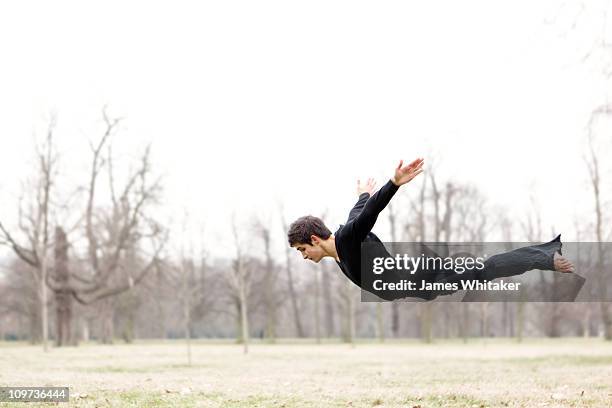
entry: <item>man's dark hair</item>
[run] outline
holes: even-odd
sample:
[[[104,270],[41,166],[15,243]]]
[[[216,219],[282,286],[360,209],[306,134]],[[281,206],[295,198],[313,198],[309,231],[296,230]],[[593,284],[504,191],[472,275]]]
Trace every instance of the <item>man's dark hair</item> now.
[[[288,233],[288,239],[290,246],[298,244],[312,244],[311,235],[315,235],[323,239],[327,239],[331,236],[331,232],[325,225],[321,219],[311,215],[301,217],[291,224]]]

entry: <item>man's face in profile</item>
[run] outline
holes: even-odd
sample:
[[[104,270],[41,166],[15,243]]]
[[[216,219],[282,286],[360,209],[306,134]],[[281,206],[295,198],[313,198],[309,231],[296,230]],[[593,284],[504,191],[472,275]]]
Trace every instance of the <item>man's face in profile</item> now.
[[[310,260],[317,263],[324,257],[324,253],[322,247],[320,246],[318,241],[313,240],[314,245],[310,244],[296,244],[291,247],[298,249],[297,250],[301,253],[303,258]]]

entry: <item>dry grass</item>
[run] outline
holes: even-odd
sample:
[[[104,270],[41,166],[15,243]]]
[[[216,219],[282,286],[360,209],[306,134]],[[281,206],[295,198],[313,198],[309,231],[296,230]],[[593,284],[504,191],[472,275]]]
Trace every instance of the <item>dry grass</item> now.
[[[96,407],[119,406],[244,407],[248,406],[301,407],[479,407],[612,407],[612,345],[599,339],[558,339],[553,340],[528,340],[519,345],[508,340],[475,340],[465,344],[458,342],[439,342],[430,346],[416,342],[360,343],[356,345],[287,343],[273,345],[257,344],[251,346],[249,355],[244,355],[240,346],[229,343],[199,342],[193,345],[193,366],[187,366],[185,346],[180,342],[140,342],[136,344],[107,346],[90,344],[74,348],[54,349],[45,354],[40,347],[0,343],[0,386],[70,386],[71,404],[57,404],[61,406]],[[13,404],[21,408],[37,404]]]

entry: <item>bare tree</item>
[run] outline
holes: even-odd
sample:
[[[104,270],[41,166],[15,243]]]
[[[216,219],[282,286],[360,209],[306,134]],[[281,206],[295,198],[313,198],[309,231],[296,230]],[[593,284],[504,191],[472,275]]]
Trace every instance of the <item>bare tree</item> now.
[[[121,119],[111,119],[104,108],[103,115],[105,130],[97,143],[91,144],[92,154],[91,169],[86,189],[86,201],[84,221],[84,227],[87,244],[87,270],[74,271],[70,273],[70,290],[74,298],[82,304],[100,302],[103,318],[103,341],[108,342],[112,341],[113,315],[113,304],[107,299],[129,290],[141,282],[148,273],[153,270],[167,237],[165,230],[148,214],[148,207],[157,203],[161,190],[160,178],[151,180],[152,172],[150,157],[150,146],[146,148],[135,170],[129,172],[124,184],[118,188],[113,166],[113,159],[111,138],[118,128]],[[108,184],[111,201],[109,211],[105,210],[99,199],[101,173],[106,165],[108,173]],[[136,267],[137,262],[132,263],[130,268],[123,267],[128,253],[142,261],[143,266]],[[52,288],[65,287],[52,280],[48,282]],[[105,147],[108,155],[103,156]]]
[[[298,300],[295,288],[291,259],[291,249],[287,244],[285,247],[285,258],[286,262],[285,269],[287,273],[287,282],[290,300],[293,314],[293,318],[298,337],[304,337],[305,335],[304,329],[302,323],[298,305]],[[281,217],[281,221],[284,233],[285,236],[289,228],[285,219],[282,206],[280,206],[279,211]],[[323,283],[324,297],[325,295],[325,282]],[[327,274],[323,274],[323,279],[325,280]]]
[[[532,305],[540,311],[537,315],[540,320],[540,326],[544,329],[544,333],[550,337],[558,337],[560,334],[560,327],[562,315],[562,305],[556,302],[549,302]],[[533,243],[542,241],[543,230],[540,207],[533,193],[530,197],[530,206],[529,210],[525,216],[525,220],[521,222],[523,233],[529,242]],[[554,298],[554,291],[557,286],[558,275],[554,274],[551,276],[539,270],[540,286],[543,294],[548,298]],[[519,321],[520,328],[520,332],[523,332],[524,321]],[[518,307],[524,308],[526,306],[524,302],[519,302]],[[526,315],[522,310],[518,315],[522,318]]]
[[[322,267],[315,269],[314,286],[314,300],[315,304],[314,309],[314,325],[315,337],[317,344],[321,344],[320,317],[320,300],[321,296],[320,289],[320,273],[324,272]]]
[[[196,268],[192,257],[186,257],[183,252],[181,255],[180,265],[178,269],[178,282],[176,282],[178,288],[178,292],[181,299],[183,316],[183,331],[186,344],[188,365],[192,365],[191,340],[191,331],[192,317],[191,313],[194,294],[200,289],[196,283],[195,276],[195,270]]]
[[[48,289],[47,285],[49,265],[49,258],[48,253],[51,245],[50,238],[50,208],[52,188],[55,183],[57,159],[57,155],[54,151],[54,144],[53,140],[56,121],[55,115],[52,115],[49,123],[45,140],[37,149],[36,153],[38,165],[38,173],[35,180],[35,197],[27,210],[23,210],[21,201],[19,207],[19,231],[25,238],[26,243],[22,243],[10,233],[6,226],[0,222],[0,244],[9,246],[20,259],[32,267],[31,270],[38,289],[37,294],[40,307],[43,349],[47,352],[49,331],[48,316]]]
[[[48,286],[54,291],[58,310],[57,317],[58,345],[64,344],[70,338],[72,317],[70,299],[74,297],[83,303],[90,303],[125,291],[140,281],[151,268],[152,261],[135,277],[128,271],[128,278],[122,281],[116,276],[121,267],[121,257],[127,248],[135,248],[145,239],[150,237],[153,241],[161,236],[161,228],[150,218],[146,216],[146,205],[155,201],[159,190],[159,181],[149,182],[150,166],[148,149],[143,157],[141,165],[130,177],[119,197],[114,195],[113,175],[109,164],[109,176],[114,207],[108,216],[94,205],[98,175],[103,166],[102,150],[119,121],[109,119],[104,111],[106,131],[97,146],[92,146],[94,154],[91,176],[88,191],[87,209],[85,219],[92,273],[83,273],[81,268],[68,272],[68,250],[70,246],[63,228],[57,224],[56,235],[58,242],[53,243],[51,232],[51,199],[54,186],[58,184],[56,177],[58,156],[54,149],[55,116],[51,119],[45,141],[37,150],[38,174],[35,180],[34,199],[25,203],[21,198],[19,206],[18,230],[23,239],[11,233],[5,225],[0,223],[0,242],[10,247],[18,257],[30,266],[38,287],[37,296],[40,302],[43,344],[46,350],[48,335]],[[50,249],[55,245],[55,269],[50,262]],[[162,247],[153,245],[155,254]],[[108,164],[112,160],[109,149]]]
[[[334,303],[331,294],[331,290],[333,283],[333,274],[329,263],[325,262],[321,262],[321,280],[320,284],[321,288],[321,294],[324,320],[325,334],[327,337],[331,337],[335,334]]]
[[[456,223],[456,232],[454,236],[457,241],[474,242],[484,242],[487,231],[487,215],[486,200],[479,190],[472,186],[468,185],[459,185],[453,184],[454,204],[454,212]],[[459,330],[464,342],[466,342],[470,334],[471,312],[471,305],[466,302],[461,305],[461,314]],[[485,332],[487,324],[488,316],[486,309],[489,305],[485,302],[480,303],[480,321],[481,333]]]
[[[394,243],[398,242],[398,228],[397,213],[395,205],[391,202],[387,205],[388,211],[388,217],[391,235],[391,241]],[[391,302],[391,332],[394,338],[399,337],[400,325],[399,306],[399,302]],[[379,320],[383,320],[383,315],[382,304],[380,304],[380,310],[376,309],[379,316]],[[382,323],[379,322],[379,331],[384,333],[384,328],[382,327]],[[397,252],[397,248],[392,248],[393,252]]]
[[[422,184],[417,203],[413,207],[413,209],[417,215],[418,223],[418,240],[414,240],[423,243],[427,240],[426,235],[427,230],[426,229],[426,206],[427,194],[426,196],[427,183],[425,179]],[[430,301],[423,303],[419,303],[420,329],[422,340],[427,343],[431,343],[433,339],[432,323],[433,319],[433,305]]]
[[[434,229],[433,242],[440,242],[442,238],[442,233],[444,233],[444,240],[447,244],[450,241],[452,232],[451,225],[453,206],[453,197],[455,193],[452,183],[447,183],[444,189],[439,189],[435,171],[429,171],[429,177],[432,191],[431,198],[434,209],[433,219]],[[442,303],[437,306],[443,313],[444,320],[443,327],[443,331],[444,337],[450,337],[451,315],[456,309],[451,303]],[[444,211],[442,211],[442,204],[444,204]]]
[[[513,249],[511,242],[513,241],[513,233],[512,224],[505,211],[500,211],[498,214],[498,221],[501,231],[502,239],[505,244],[505,250],[509,251]],[[503,302],[502,321],[502,325],[505,331],[504,335],[510,337],[514,337],[515,333],[515,319],[514,321],[515,309],[507,302]],[[522,301],[517,303],[516,309],[524,308],[524,302]]]
[[[70,281],[68,261],[68,242],[65,231],[60,227],[56,225],[55,232],[55,263],[53,271],[53,276],[56,283],[55,297],[56,303],[57,318],[56,322],[57,328],[56,345],[61,346],[71,344],[75,341],[71,323],[73,314],[72,295],[70,289]]]
[[[231,225],[236,251],[236,255],[233,261],[232,273],[228,275],[229,277],[229,282],[233,292],[233,296],[238,312],[238,316],[240,339],[243,345],[244,354],[248,353],[249,335],[248,312],[248,304],[247,300],[250,283],[250,276],[246,259],[239,237],[235,217],[233,217]]]
[[[266,320],[264,334],[268,341],[275,342],[276,337],[277,313],[277,309],[279,301],[276,285],[276,280],[274,274],[275,267],[271,252],[271,239],[270,237],[271,231],[261,219],[257,219],[254,227],[263,244],[265,260],[264,285],[264,294],[265,318]]]
[[[601,116],[608,116],[612,114],[612,106],[603,106],[594,111],[588,125],[588,155],[585,160],[588,168],[589,176],[593,190],[593,194],[595,210],[595,233],[597,245],[597,262],[596,269],[599,280],[599,295],[601,300],[606,299],[607,283],[604,277],[604,263],[605,253],[603,245],[604,238],[603,221],[604,216],[603,211],[601,188],[601,168],[600,159],[595,146],[595,137],[593,127],[596,120]],[[610,305],[606,302],[600,302],[600,310],[604,328],[604,336],[606,340],[612,340],[612,314],[610,310]]]
[[[323,309],[325,332],[326,336],[329,337],[333,336],[335,332],[335,317],[334,302],[332,298],[331,290],[333,283],[335,274],[333,274],[331,264],[326,262],[321,262],[321,267],[320,265],[321,273],[320,290]],[[322,214],[321,219],[325,222],[327,221],[327,217],[329,213],[328,209],[325,209]]]
[[[341,288],[339,292],[340,296],[340,303],[342,312],[342,337],[344,341],[354,346],[355,338],[355,296],[353,284],[350,280],[346,279],[341,285]]]

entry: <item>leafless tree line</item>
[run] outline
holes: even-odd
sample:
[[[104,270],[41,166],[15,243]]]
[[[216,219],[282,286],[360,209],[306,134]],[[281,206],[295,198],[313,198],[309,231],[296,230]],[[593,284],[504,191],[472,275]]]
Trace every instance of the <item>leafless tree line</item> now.
[[[390,338],[419,337],[430,343],[434,338],[506,336],[520,339],[524,336],[609,335],[609,315],[605,305],[595,309],[592,304],[462,303],[397,302],[380,304],[360,303],[359,289],[347,281],[333,262],[305,263],[281,238],[289,226],[280,207],[274,220],[254,216],[243,226],[234,218],[230,231],[236,253],[231,258],[213,258],[205,243],[198,248],[186,240],[174,254],[169,248],[169,233],[151,211],[162,199],[162,181],[154,176],[149,147],[144,150],[125,178],[115,175],[112,139],[122,121],[103,114],[104,129],[91,147],[90,170],[73,196],[77,197],[67,216],[61,203],[66,201],[55,186],[61,183],[56,167],[60,158],[53,146],[55,123],[51,122],[44,143],[37,150],[38,167],[32,190],[25,190],[18,204],[18,219],[14,226],[1,219],[2,243],[12,251],[0,282],[1,335],[45,344],[51,337],[59,347],[93,339],[108,343],[120,338],[130,343],[134,338],[187,338],[187,358],[191,362],[190,340],[201,337],[234,337],[247,351],[250,338],[260,338],[272,343],[279,337],[312,338],[319,342],[326,338],[339,338],[351,344],[358,337],[371,337],[383,342]],[[484,242],[492,238],[493,231],[501,232],[504,241],[540,241],[547,237],[538,205],[534,198],[530,210],[519,222],[509,219],[504,211],[495,209],[475,186],[440,179],[434,162],[423,181],[395,198],[386,211],[386,224],[392,241]],[[595,218],[593,233],[597,240],[606,240],[603,220],[605,208],[601,201],[602,171],[597,149],[590,144],[586,161],[594,192]],[[603,263],[603,252],[593,259]],[[284,256],[275,258],[275,249]]]

